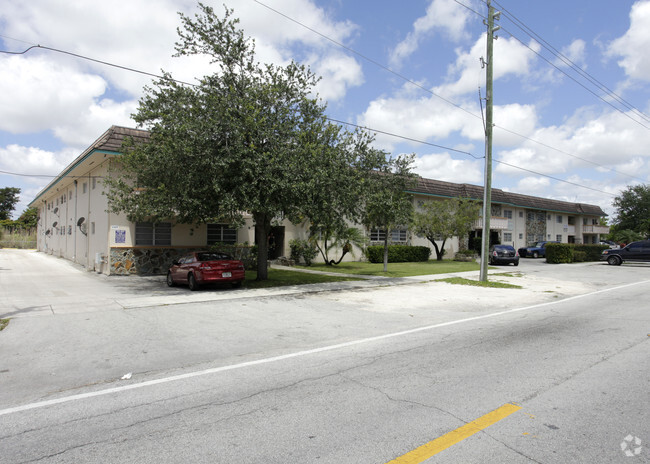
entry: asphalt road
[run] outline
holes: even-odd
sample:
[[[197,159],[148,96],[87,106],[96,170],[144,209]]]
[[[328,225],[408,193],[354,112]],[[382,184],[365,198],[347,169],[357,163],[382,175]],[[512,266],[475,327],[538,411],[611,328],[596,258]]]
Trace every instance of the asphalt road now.
[[[51,288],[33,292],[33,302],[50,302],[48,310],[29,311],[30,297],[23,292],[24,274],[9,272],[23,256],[0,249],[0,302],[11,302],[12,321],[0,335],[0,462],[86,463],[91,462],[386,463],[405,455],[401,462],[485,463],[650,462],[650,298],[650,265],[612,267],[598,263],[552,266],[539,261],[522,260],[521,275],[490,277],[523,285],[523,289],[482,289],[416,280],[353,289],[332,287],[301,293],[247,294],[241,291],[205,292],[200,303],[176,304],[180,289],[174,289],[168,305],[112,305],[119,290],[119,301],[142,302],[144,288],[83,273],[69,266]],[[517,405],[508,415],[444,449],[436,440],[417,458],[406,454],[507,404]],[[66,293],[58,298],[77,298],[72,311],[51,292],[57,289]],[[151,278],[151,292],[167,292]],[[91,292],[73,295],[74,284]],[[41,267],[51,262],[36,254]]]

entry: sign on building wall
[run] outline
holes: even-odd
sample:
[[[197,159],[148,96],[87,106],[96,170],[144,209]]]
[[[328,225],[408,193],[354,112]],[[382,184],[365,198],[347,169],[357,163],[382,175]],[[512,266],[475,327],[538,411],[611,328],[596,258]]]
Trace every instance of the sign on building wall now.
[[[115,243],[118,244],[122,244],[126,243],[126,230],[115,230]]]
[[[111,225],[111,231],[113,235],[113,240],[115,244],[125,244],[126,242],[126,229],[121,227],[118,225]]]

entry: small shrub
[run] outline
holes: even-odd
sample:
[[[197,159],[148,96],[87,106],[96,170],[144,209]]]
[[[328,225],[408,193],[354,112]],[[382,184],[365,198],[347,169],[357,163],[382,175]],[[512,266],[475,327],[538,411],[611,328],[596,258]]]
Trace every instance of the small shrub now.
[[[457,255],[472,256],[476,255],[477,253],[475,250],[471,249],[466,249],[464,250],[460,250],[456,253]]]
[[[580,251],[574,248],[573,251],[572,258],[573,262],[583,262],[587,261],[587,253],[583,251]]]
[[[609,247],[605,245],[585,244],[567,244],[563,243],[559,244],[553,243],[548,243],[546,246],[546,261],[549,263],[565,263],[578,262],[599,261],[603,250]]]
[[[396,245],[388,245],[388,262],[424,262],[428,261],[431,253],[430,247],[420,246]],[[373,263],[382,263],[384,255],[384,246],[379,245],[377,246],[369,246],[366,250],[366,255],[369,261]]]
[[[546,253],[546,262],[555,264],[564,263],[571,263],[573,260],[573,249],[572,245],[568,244],[558,243],[547,243],[545,248],[546,248],[545,255]]]
[[[602,251],[609,248],[607,245],[593,244],[581,244],[579,245],[574,245],[574,250],[585,253],[585,257],[583,261],[599,261]]]
[[[317,255],[318,251],[314,244],[311,243],[307,240],[297,239],[293,239],[289,241],[290,253],[290,257],[296,264],[299,263],[301,258],[304,260],[306,266],[310,266]]]

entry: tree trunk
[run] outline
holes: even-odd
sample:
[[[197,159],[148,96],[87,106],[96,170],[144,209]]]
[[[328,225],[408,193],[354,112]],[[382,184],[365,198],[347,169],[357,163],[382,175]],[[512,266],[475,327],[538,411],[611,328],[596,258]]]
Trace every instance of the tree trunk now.
[[[387,273],[388,253],[388,233],[387,231],[384,241],[384,252],[383,267],[383,271]]]
[[[436,260],[440,262],[443,258],[443,254],[444,248],[446,241],[446,239],[442,240],[442,244],[439,248],[434,238],[432,237],[427,237],[429,240],[433,245],[436,252]]]
[[[255,280],[262,281],[268,279],[268,239],[271,228],[271,218],[264,213],[253,213],[253,217],[255,224],[255,230],[258,240],[257,247],[258,245],[257,262],[257,279]]]

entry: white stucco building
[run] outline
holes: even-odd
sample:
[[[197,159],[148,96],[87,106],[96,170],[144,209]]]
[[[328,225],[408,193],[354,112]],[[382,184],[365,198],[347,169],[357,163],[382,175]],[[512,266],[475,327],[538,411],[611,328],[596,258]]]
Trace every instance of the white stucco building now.
[[[216,242],[254,244],[256,239],[252,219],[246,216],[244,227],[235,228],[227,224],[177,224],[172,221],[155,224],[130,222],[125,215],[109,213],[103,179],[109,175],[109,165],[119,163],[121,146],[125,137],[132,137],[138,142],[146,143],[149,135],[147,131],[113,126],[82,153],[39,193],[29,205],[39,209],[37,240],[37,250],[77,262],[90,270],[107,274],[164,273],[173,259],[185,251],[204,248]],[[566,243],[598,243],[601,234],[608,234],[608,227],[598,225],[600,217],[606,215],[599,206],[565,202],[511,193],[493,189],[492,196],[491,240],[513,245],[517,248],[541,240],[555,240]],[[411,192],[416,207],[422,201],[457,197],[481,200],[483,196],[482,187],[465,184],[457,184],[421,178]],[[273,229],[274,257],[289,255],[289,241],[293,238],[307,238],[307,228],[286,221]],[[390,232],[393,243],[432,246],[426,239],[414,236],[406,228]],[[459,246],[457,237],[446,244],[447,256],[451,258]],[[373,240],[380,240],[383,231],[364,231]],[[475,229],[480,230],[483,224],[478,220]],[[356,252],[356,259],[361,259],[361,254]]]

